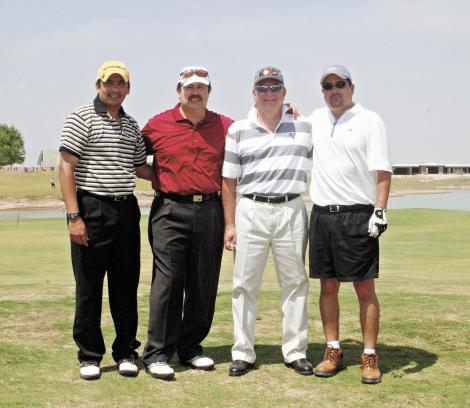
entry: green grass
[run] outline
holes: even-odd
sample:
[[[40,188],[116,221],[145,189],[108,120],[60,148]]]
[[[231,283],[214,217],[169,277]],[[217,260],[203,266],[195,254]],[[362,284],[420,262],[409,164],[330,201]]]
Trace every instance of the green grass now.
[[[157,381],[142,371],[135,379],[119,377],[108,352],[103,362],[104,372],[100,381],[88,382],[79,379],[75,345],[71,337],[74,305],[74,288],[65,223],[62,219],[26,220],[0,220],[0,407],[285,407],[466,407],[470,405],[468,389],[470,382],[470,251],[470,212],[430,210],[389,210],[389,228],[381,240],[381,270],[377,285],[382,313],[379,347],[384,382],[374,386],[360,385],[360,357],[362,346],[358,320],[357,302],[351,284],[343,285],[340,296],[342,344],[347,368],[331,379],[300,376],[283,366],[281,350],[281,320],[278,289],[271,258],[264,274],[257,325],[257,369],[240,379],[227,376],[232,338],[231,299],[230,295],[232,259],[231,254],[224,255],[215,319],[211,332],[204,344],[206,353],[216,360],[216,370],[209,372],[190,371],[174,361],[176,380],[172,382]],[[309,358],[315,363],[321,359],[324,343],[318,309],[319,282],[311,280],[309,300]],[[145,238],[146,216],[142,221],[142,272],[139,293],[139,340],[145,341],[150,281],[150,252]],[[106,298],[102,324],[108,349],[113,341],[114,331]]]
[[[20,198],[24,197],[32,199],[37,199],[45,197],[61,197],[61,193],[59,179],[57,171],[38,171],[25,173],[25,172],[2,169],[0,169],[0,198],[9,197]],[[140,191],[151,191],[151,186],[149,182],[141,179],[137,179],[137,189]],[[50,185],[50,180],[53,176],[56,181],[56,188],[52,189]]]
[[[13,197],[17,198],[24,197],[33,199],[45,197],[49,196],[54,197],[61,197],[59,181],[57,172],[53,171],[45,171],[25,172],[1,169],[0,172],[0,197]],[[56,188],[52,190],[50,183],[51,177],[55,177],[56,183]]]
[[[466,175],[449,175],[436,177],[432,177],[423,175],[399,177],[394,177],[392,183],[392,192],[420,191],[424,190],[431,191],[435,191],[451,189],[466,188],[470,188],[470,177],[467,173]]]
[[[5,197],[25,197],[33,199],[37,199],[50,196],[55,197],[61,197],[59,181],[58,175],[56,171],[40,171],[29,173],[13,171],[13,170],[0,169],[0,198]],[[396,177],[393,178],[392,187],[392,192],[423,191],[437,191],[445,189],[466,188],[470,188],[470,176],[468,175],[442,177],[433,179],[427,176],[420,176]],[[140,192],[148,192],[152,190],[151,185],[147,180],[137,179],[136,186],[136,190]],[[57,186],[55,190],[51,189],[50,184],[51,177],[55,177]]]

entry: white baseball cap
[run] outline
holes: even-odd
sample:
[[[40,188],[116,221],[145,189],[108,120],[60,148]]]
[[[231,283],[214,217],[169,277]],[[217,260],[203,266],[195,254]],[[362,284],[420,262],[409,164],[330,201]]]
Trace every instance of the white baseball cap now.
[[[182,68],[179,74],[178,80],[178,84],[184,87],[188,86],[194,83],[201,83],[208,86],[210,85],[210,80],[208,72],[203,66],[187,66]]]
[[[320,81],[320,84],[322,84],[325,78],[329,76],[330,75],[336,75],[341,78],[346,80],[346,79],[351,81],[351,75],[347,68],[341,65],[332,65],[325,69],[322,74]]]

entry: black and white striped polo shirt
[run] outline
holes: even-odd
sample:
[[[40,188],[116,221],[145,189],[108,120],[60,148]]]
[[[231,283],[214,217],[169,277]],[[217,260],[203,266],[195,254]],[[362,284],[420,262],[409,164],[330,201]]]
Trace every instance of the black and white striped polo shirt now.
[[[260,125],[257,119],[257,111],[254,106],[250,111],[247,118],[233,123],[229,129],[226,137],[224,162],[222,174],[227,178],[238,179],[237,190],[240,194],[260,194],[273,195],[296,194],[306,191],[306,171],[311,169],[312,148],[311,124],[305,117],[294,121],[291,115],[286,113],[288,106],[284,104],[282,117],[275,132],[271,132]]]
[[[106,108],[97,95],[93,103],[80,107],[67,117],[63,129],[59,151],[65,151],[79,158],[79,161],[75,169],[75,179],[77,188],[89,191],[98,195],[115,196],[131,194],[135,187],[135,167],[142,165],[146,162],[146,155],[145,146],[137,122],[121,108],[120,113],[121,125],[107,113]]]

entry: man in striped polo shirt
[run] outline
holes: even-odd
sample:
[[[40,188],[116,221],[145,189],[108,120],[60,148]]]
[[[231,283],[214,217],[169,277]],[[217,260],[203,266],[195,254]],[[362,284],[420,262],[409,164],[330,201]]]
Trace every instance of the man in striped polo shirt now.
[[[312,145],[310,124],[305,120],[295,120],[287,112],[288,106],[283,104],[286,91],[282,74],[279,69],[267,66],[256,72],[253,93],[255,104],[246,119],[235,122],[229,129],[226,140],[222,190],[225,219],[224,247],[229,250],[236,250],[233,283],[232,305],[235,341],[232,350],[232,362],[229,369],[229,376],[239,376],[245,374],[255,363],[254,339],[258,296],[263,272],[270,247],[272,248],[276,271],[280,286],[283,317],[283,337],[282,348],[285,364],[301,375],[313,374],[311,363],[306,358],[308,341],[307,332],[307,304],[308,282],[304,262],[307,239],[307,215],[305,205],[299,193],[306,191],[306,172],[311,166]],[[242,196],[236,205],[237,190]]]
[[[146,153],[138,124],[121,106],[130,89],[128,68],[121,61],[106,61],[98,70],[96,85],[98,94],[93,102],[79,108],[66,119],[63,129],[60,147],[61,155],[59,169],[60,182],[67,214],[67,221],[71,242],[72,263],[76,285],[76,298],[73,337],[79,349],[80,377],[88,380],[100,378],[99,364],[106,350],[100,326],[104,275],[107,271],[110,306],[116,333],[116,337],[112,346],[114,359],[118,364],[119,374],[126,376],[137,376],[136,351],[140,344],[136,339],[137,321],[137,292],[140,270],[140,232],[139,228],[140,212],[136,198],[133,194],[136,173],[141,177],[151,179],[151,167],[146,165]]]

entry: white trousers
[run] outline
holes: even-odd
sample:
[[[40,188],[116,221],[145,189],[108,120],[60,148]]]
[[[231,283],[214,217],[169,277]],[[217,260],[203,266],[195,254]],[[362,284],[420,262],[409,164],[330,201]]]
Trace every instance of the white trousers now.
[[[300,358],[305,358],[308,344],[307,325],[307,297],[309,284],[305,269],[305,253],[307,241],[307,214],[304,202],[300,197],[284,203],[276,204],[261,203],[242,197],[237,204],[235,221],[237,237],[233,282],[232,309],[234,325],[234,344],[232,350],[232,359],[254,363],[256,356],[254,349],[254,340],[258,297],[264,270],[270,247],[272,251],[277,277],[281,290],[281,304],[283,315],[283,333],[282,350],[285,362],[289,363]]]

